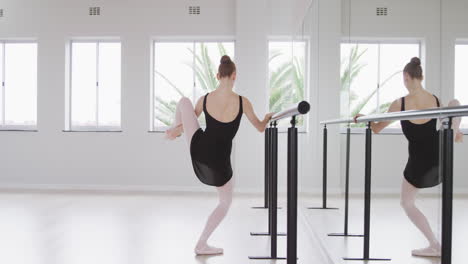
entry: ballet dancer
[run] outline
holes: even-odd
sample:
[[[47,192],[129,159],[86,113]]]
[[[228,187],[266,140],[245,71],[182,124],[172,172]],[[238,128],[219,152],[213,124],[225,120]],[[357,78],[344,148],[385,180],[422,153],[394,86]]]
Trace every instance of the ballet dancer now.
[[[426,217],[416,206],[415,202],[419,189],[433,187],[441,183],[441,178],[438,172],[439,146],[439,140],[437,126],[437,119],[424,120],[400,120],[401,124],[402,130],[409,143],[409,157],[404,172],[401,189],[401,205],[408,217],[412,222],[423,234],[429,243],[428,247],[412,250],[412,255],[416,256],[431,257],[440,257],[441,253],[440,244],[433,232]],[[408,90],[408,95],[394,101],[389,108],[388,112],[392,112],[410,110],[420,110],[437,107],[440,107],[439,99],[424,89],[422,85],[423,73],[420,59],[415,57],[404,67],[403,74],[404,84]],[[455,134],[455,142],[462,142],[463,136],[459,129],[461,118],[453,118],[453,126]],[[374,133],[378,133],[392,122],[383,121],[381,122],[371,122],[371,128]],[[449,106],[456,106],[460,105],[457,100],[450,101]],[[355,119],[363,115],[358,114]]]
[[[233,192],[232,168],[230,158],[232,146],[232,141],[238,130],[242,115],[245,114],[254,127],[260,132],[264,131],[273,113],[266,114],[263,120],[259,120],[254,111],[252,105],[248,99],[232,92],[236,78],[236,68],[235,63],[231,61],[230,57],[225,55],[221,59],[217,75],[219,82],[217,89],[200,98],[194,108],[190,100],[184,96],[177,104],[174,124],[166,132],[166,138],[172,140],[184,133],[189,146],[194,171],[199,180],[203,183],[217,188],[219,203],[209,217],[194,250],[197,255],[208,255],[223,254],[223,249],[210,246],[207,242],[210,236],[227,214],[231,204]],[[197,119],[203,111],[206,121],[206,129],[202,130]]]

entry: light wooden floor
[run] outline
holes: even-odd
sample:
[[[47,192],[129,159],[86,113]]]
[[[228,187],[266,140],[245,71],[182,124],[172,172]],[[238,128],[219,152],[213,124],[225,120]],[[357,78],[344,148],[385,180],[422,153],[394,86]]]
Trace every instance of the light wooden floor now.
[[[7,264],[162,264],[195,264],[285,263],[285,261],[256,261],[248,260],[248,255],[266,255],[269,251],[268,237],[250,237],[249,231],[267,231],[267,210],[254,210],[249,207],[261,204],[261,197],[240,196],[235,198],[233,206],[226,219],[212,237],[211,243],[215,246],[224,247],[226,253],[222,256],[210,257],[194,257],[193,248],[207,217],[216,204],[216,197],[211,195],[135,193],[126,194],[61,192],[0,192],[0,262]],[[315,263],[326,264],[317,241],[300,221],[299,226],[299,236],[298,263]],[[280,232],[285,230],[285,210],[280,210],[279,215]],[[285,256],[285,237],[279,237],[279,254]]]
[[[409,220],[400,206],[398,197],[380,197],[372,196],[370,253],[371,257],[384,258],[391,258],[392,262],[367,262],[371,263],[434,264],[440,263],[440,258],[423,258],[411,256],[411,249],[425,247],[427,243],[422,235]],[[306,210],[303,206],[320,205],[317,199],[303,200],[302,208],[307,224],[313,228],[313,233],[334,263],[364,263],[359,261],[343,261],[341,257],[362,257],[363,238],[347,237],[349,238],[327,236],[328,233],[342,233],[344,229],[344,203],[342,199],[332,199],[328,202],[330,206],[340,207],[340,210]],[[454,202],[453,241],[453,264],[466,264],[466,239],[468,235],[468,198],[456,198]],[[427,216],[440,241],[441,223],[441,206],[437,198],[420,198],[417,203],[420,208]],[[350,205],[350,218],[349,227],[350,233],[363,234],[363,199],[352,198]]]
[[[233,206],[226,219],[212,237],[211,244],[225,248],[224,256],[208,257],[194,257],[193,247],[209,213],[216,204],[216,196],[207,194],[110,193],[87,192],[0,192],[0,263],[17,264],[150,264],[168,263],[194,264],[285,263],[285,260],[271,261],[260,261],[248,260],[247,256],[269,255],[269,239],[265,237],[250,237],[249,231],[267,231],[267,211],[249,209],[254,205],[261,205],[262,197],[239,195],[235,197]],[[316,198],[300,198],[298,253],[298,263],[363,263],[342,261],[342,256],[357,257],[362,256],[362,238],[327,237],[327,233],[343,231],[343,201],[332,197],[328,203],[342,208],[338,210],[308,210],[304,207],[319,205],[320,199]],[[418,264],[436,264],[441,262],[436,258],[417,258],[410,255],[411,249],[425,246],[424,238],[409,221],[399,205],[398,197],[372,197],[371,257],[392,257],[391,263]],[[466,264],[464,256],[468,234],[468,199],[457,198],[454,203],[454,219],[453,264]],[[423,198],[418,203],[436,231],[440,233],[440,205],[435,198]],[[361,199],[352,198],[350,205],[350,232],[362,234],[363,204]],[[279,210],[279,231],[285,231],[285,210]],[[284,256],[286,239],[279,236],[279,255]],[[280,196],[280,205],[285,205]]]

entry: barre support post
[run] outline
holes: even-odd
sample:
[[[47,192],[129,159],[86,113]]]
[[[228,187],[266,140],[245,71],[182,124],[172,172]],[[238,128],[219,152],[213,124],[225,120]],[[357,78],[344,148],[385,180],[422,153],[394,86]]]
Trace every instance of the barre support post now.
[[[342,258],[345,260],[370,261],[389,261],[392,259],[376,258],[370,258],[370,221],[371,199],[371,178],[372,144],[372,137],[371,122],[368,122],[367,124],[365,140],[365,177],[364,212],[364,235],[363,254],[363,258]]]
[[[332,233],[328,234],[329,236],[338,237],[363,237],[363,235],[353,234],[349,234],[348,230],[349,206],[349,179],[350,157],[350,151],[351,129],[349,123],[348,123],[346,135],[346,156],[345,177],[345,202],[344,223],[344,232],[342,233]]]
[[[307,209],[339,209],[337,208],[333,208],[327,207],[327,169],[328,161],[327,157],[328,143],[328,131],[327,126],[325,123],[323,130],[323,157],[322,178],[322,206],[320,207],[310,207]]]
[[[297,165],[298,164],[297,157],[298,153],[297,136],[298,134],[296,126],[296,118],[294,115],[291,120],[291,126],[288,130],[288,145],[287,168],[287,238],[287,264],[297,264],[297,203],[298,195],[297,190],[298,186]]]
[[[449,118],[448,123],[444,124],[444,128],[442,131],[442,152],[441,167],[443,183],[442,188],[442,230],[441,253],[441,264],[452,264],[452,234],[453,200],[453,144],[454,136],[452,126],[452,118]]]
[[[285,257],[277,257],[277,236],[284,236],[287,234],[277,232],[277,190],[278,186],[277,182],[278,154],[278,130],[276,122],[272,122],[273,127],[268,128],[269,137],[268,146],[269,144],[268,158],[269,192],[268,190],[269,195],[268,200],[269,201],[268,208],[268,232],[256,233],[251,233],[251,235],[259,236],[263,235],[266,236],[270,236],[270,256],[257,256],[249,257],[249,259],[261,260],[272,259],[285,259]]]
[[[265,176],[266,180],[265,182],[268,187],[267,191],[264,193],[268,194],[265,199],[269,202],[265,208],[268,209],[268,227],[267,232],[251,232],[250,235],[253,236],[269,236],[271,235],[273,215],[277,216],[277,209],[273,213],[271,206],[273,197],[277,200],[277,186],[274,194],[271,194],[275,188],[272,184],[273,180],[277,181],[277,138],[278,130],[276,126],[277,125],[276,121],[270,123],[270,127],[265,130],[267,140],[266,141],[266,146],[265,161],[266,159]],[[277,233],[277,236],[286,236],[286,233]],[[259,208],[264,208],[262,207],[256,207]],[[277,207],[277,202],[275,202]]]
[[[270,178],[269,173],[270,164],[269,166],[270,161],[269,157],[270,149],[270,129],[272,128],[267,127],[264,132],[265,136],[265,140],[264,167],[264,205],[262,206],[256,206],[251,208],[256,209],[267,209],[269,205],[269,182]]]
[[[265,166],[265,179],[268,184],[264,191],[268,191],[268,196],[265,196],[265,201],[268,199],[264,206],[269,208],[269,223],[267,235],[271,236],[271,254],[267,257],[248,257],[251,259],[287,259],[287,264],[296,264],[297,260],[297,204],[298,200],[297,167],[297,139],[296,116],[306,114],[310,109],[309,103],[305,101],[301,102],[290,108],[274,114],[270,120],[270,127],[273,123],[275,127],[269,129],[265,141],[265,153],[266,157]],[[278,160],[277,151],[278,131],[275,125],[277,121],[291,116],[291,126],[288,130],[288,149],[287,172],[287,230],[288,234],[287,239],[287,257],[283,258],[277,257],[277,235],[282,235],[277,233],[277,164]]]
[[[270,195],[269,202],[270,200],[269,210],[271,222],[270,225],[270,247],[271,253],[270,255],[272,259],[277,259],[277,198],[278,200],[277,191],[278,185],[277,181],[278,181],[277,177],[278,161],[277,157],[278,155],[278,129],[276,126],[276,122],[274,122],[274,126],[272,129],[272,155],[271,178],[270,184],[271,188],[270,191]]]

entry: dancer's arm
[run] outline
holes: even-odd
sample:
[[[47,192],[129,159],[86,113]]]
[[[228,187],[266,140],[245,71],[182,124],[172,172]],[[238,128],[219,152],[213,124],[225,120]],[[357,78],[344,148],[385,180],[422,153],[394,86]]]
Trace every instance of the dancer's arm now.
[[[380,132],[386,127],[391,124],[391,121],[382,121],[380,122],[371,122],[371,128],[374,133],[378,133]],[[400,110],[401,108],[401,103],[400,99],[396,100],[390,105],[390,106],[387,112],[388,113],[392,112],[396,112]],[[359,114],[354,117],[355,123],[357,118],[365,115]]]
[[[269,121],[274,113],[270,113],[266,114],[263,120],[259,120],[253,109],[251,102],[245,97],[243,97],[243,106],[244,112],[249,120],[252,124],[259,132],[263,132],[268,124]]]
[[[201,114],[203,110],[203,101],[204,97],[202,97],[204,96],[200,97],[197,101],[195,108],[195,113],[198,118]]]

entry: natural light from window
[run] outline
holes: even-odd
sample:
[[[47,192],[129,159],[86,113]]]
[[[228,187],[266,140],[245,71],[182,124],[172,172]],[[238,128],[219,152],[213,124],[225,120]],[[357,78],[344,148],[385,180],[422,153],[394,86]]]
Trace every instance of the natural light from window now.
[[[462,105],[468,105],[468,81],[467,77],[468,65],[468,44],[460,44],[455,46],[455,92],[454,94],[456,99],[458,99]],[[463,117],[461,127],[464,128],[468,128],[468,117]]]
[[[37,43],[4,43],[0,42],[0,79],[1,83],[0,92],[0,126],[4,129],[34,129],[37,122]]]
[[[269,41],[269,73],[268,77],[269,89],[269,112],[277,112],[305,99],[306,94],[305,89],[307,81],[306,60],[307,43],[304,41]],[[289,126],[290,120],[283,119],[279,122],[278,126],[283,127]],[[302,117],[298,118],[298,126],[304,125]]]
[[[386,112],[393,101],[404,96],[408,93],[404,85],[402,70],[412,57],[420,57],[420,45],[415,43],[405,44],[385,43],[342,43],[341,48],[341,114],[344,117],[350,117],[359,113],[364,114],[370,114]],[[394,122],[388,127],[395,128],[400,128],[399,122]],[[356,126],[362,126],[365,124],[357,124]]]
[[[216,77],[220,60],[223,55],[228,55],[235,63],[234,52],[234,42],[161,42],[155,41],[154,44],[153,103],[152,124],[153,130],[158,130],[163,128],[172,124],[175,116],[176,103],[184,96],[190,98],[195,105],[198,98],[216,89],[218,85],[218,81]],[[201,125],[204,125],[204,115],[202,114],[199,119]]]
[[[120,128],[121,110],[121,44],[116,42],[75,42],[72,44],[71,69],[71,129],[98,130],[111,130]]]

